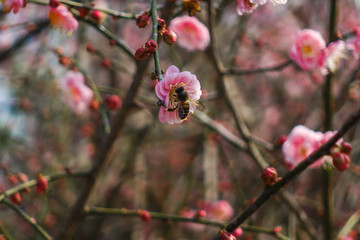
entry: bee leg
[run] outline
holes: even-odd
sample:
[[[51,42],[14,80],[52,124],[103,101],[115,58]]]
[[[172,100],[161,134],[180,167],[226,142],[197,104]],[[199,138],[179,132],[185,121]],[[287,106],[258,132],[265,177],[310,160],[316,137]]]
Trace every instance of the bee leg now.
[[[165,103],[164,101],[159,99],[157,103],[157,104],[159,107],[162,106],[165,108],[166,108]]]

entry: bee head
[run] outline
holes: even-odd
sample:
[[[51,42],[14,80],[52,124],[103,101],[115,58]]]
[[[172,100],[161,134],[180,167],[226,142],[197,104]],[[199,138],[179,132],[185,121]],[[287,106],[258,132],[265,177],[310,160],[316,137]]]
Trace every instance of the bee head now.
[[[180,93],[184,91],[184,87],[182,86],[178,87],[175,89],[175,92],[179,94]]]

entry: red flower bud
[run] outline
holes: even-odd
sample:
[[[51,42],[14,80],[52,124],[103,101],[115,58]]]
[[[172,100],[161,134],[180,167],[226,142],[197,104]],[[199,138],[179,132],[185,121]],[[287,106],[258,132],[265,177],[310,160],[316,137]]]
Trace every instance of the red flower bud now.
[[[9,182],[13,185],[17,185],[19,182],[18,177],[13,174],[9,173],[7,176]]]
[[[39,176],[37,180],[37,185],[36,183],[35,188],[36,192],[40,193],[44,193],[48,188],[48,182],[41,173],[40,175],[39,173]]]
[[[163,34],[163,38],[164,42],[170,45],[171,45],[176,41],[177,37],[177,35],[171,30],[166,30]]]
[[[278,177],[277,171],[273,167],[269,167],[265,169],[261,176],[262,179],[266,186],[270,186],[274,184],[277,181]]]
[[[64,66],[68,66],[70,62],[70,59],[68,57],[62,56],[59,58],[59,63]]]
[[[152,53],[156,52],[157,44],[153,39],[151,39],[145,43],[145,50],[149,52],[153,52]]]
[[[352,145],[350,143],[346,142],[342,142],[341,145],[341,152],[342,152],[348,155],[351,153],[352,149]]]
[[[280,233],[282,231],[282,227],[280,226],[278,226],[274,228],[273,231],[275,234]]]
[[[149,16],[149,12],[145,11],[147,12],[142,13],[141,15],[137,17],[136,21],[136,25],[140,28],[144,28],[145,27],[149,24],[150,20]]]
[[[109,45],[111,46],[115,46],[116,45],[116,41],[114,39],[110,39],[112,40],[109,40]]]
[[[18,179],[23,183],[28,181],[28,176],[25,174],[20,172],[19,174],[18,172]]]
[[[111,61],[108,59],[103,59],[102,64],[104,67],[109,68],[111,65]]]
[[[60,4],[59,0],[50,0],[49,2],[49,6],[53,8],[57,8]]]
[[[87,44],[86,47],[86,51],[91,52],[91,53],[95,52],[95,47],[91,44]]]
[[[197,218],[205,218],[207,214],[205,210],[198,210],[195,215],[194,217]]]
[[[242,228],[240,227],[236,228],[232,233],[236,238],[238,238],[242,236],[243,232]]]
[[[144,210],[138,210],[138,214],[140,217],[142,221],[147,222],[151,220],[151,216],[148,211]]]
[[[149,55],[149,52],[144,49],[146,48],[141,47],[137,49],[135,53],[135,58],[138,60],[142,60],[146,59]]]
[[[99,24],[99,22],[100,24],[102,19],[102,15],[101,11],[97,10],[95,10],[91,13],[91,17],[95,20],[95,22]]]
[[[340,171],[344,171],[344,170],[348,169],[348,168],[350,164],[350,159],[348,155],[344,153],[340,152],[336,152],[331,155],[333,159],[333,164],[336,169]]]
[[[11,198],[9,198],[12,203],[18,205],[20,204],[22,200],[21,196],[19,192],[18,192],[14,193],[14,194],[9,197]]]
[[[90,9],[88,8],[80,8],[78,9],[79,13],[79,17],[83,18],[89,15],[90,11]]]
[[[160,18],[158,18],[158,24],[160,28],[166,28],[166,24],[165,20],[164,20]]]
[[[97,111],[99,107],[99,104],[97,100],[94,100],[90,103],[89,108],[91,111]]]
[[[105,105],[111,110],[116,110],[120,108],[122,103],[122,101],[120,97],[116,95],[110,95],[108,96],[104,99],[104,101]]]
[[[282,135],[278,137],[275,139],[275,144],[280,147],[281,147],[286,140],[287,140],[287,136],[286,135]]]
[[[230,233],[223,230],[221,230],[217,239],[220,240],[236,240],[236,237]]]

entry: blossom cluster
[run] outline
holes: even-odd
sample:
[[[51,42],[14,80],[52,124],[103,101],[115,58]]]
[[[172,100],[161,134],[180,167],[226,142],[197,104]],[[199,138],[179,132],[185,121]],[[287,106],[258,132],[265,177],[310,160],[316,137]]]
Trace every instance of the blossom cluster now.
[[[314,131],[302,125],[297,125],[299,126],[294,127],[283,144],[282,147],[282,151],[284,155],[284,160],[287,167],[291,169],[301,162],[312,153],[315,151],[323,144],[336,134],[336,132],[330,131],[323,133]],[[327,159],[340,171],[344,171],[348,168],[350,164],[350,160],[349,155],[352,149],[351,145],[347,142],[345,142],[341,137],[331,149],[330,154],[323,157],[314,162],[310,167],[314,168],[321,167]]]

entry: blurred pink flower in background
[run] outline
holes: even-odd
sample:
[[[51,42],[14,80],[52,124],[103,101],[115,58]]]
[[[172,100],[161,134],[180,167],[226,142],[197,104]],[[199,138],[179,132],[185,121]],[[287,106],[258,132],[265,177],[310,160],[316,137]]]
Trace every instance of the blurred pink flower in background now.
[[[20,8],[24,6],[24,1],[22,0],[1,0],[1,1],[3,5],[3,11],[4,13],[8,13],[12,10],[14,14],[18,12]]]
[[[313,131],[302,125],[297,125],[299,126],[294,127],[290,133],[287,139],[282,146],[282,151],[284,155],[284,159],[287,166],[292,169],[298,164],[302,161],[313,152],[318,149],[321,144],[324,137],[323,133]],[[309,167],[320,167],[323,163],[323,159],[318,160],[313,164]]]
[[[249,14],[253,12],[258,6],[258,5],[253,3],[249,0],[237,0],[236,5],[236,10],[239,16],[240,15]]]
[[[346,57],[345,52],[346,51],[345,42],[341,40],[337,40],[339,41],[332,42],[325,50],[324,55],[323,65],[320,70],[321,70],[322,75],[323,73],[324,75],[328,73],[327,69],[331,71],[329,72],[335,73],[337,70],[341,59],[343,59]]]
[[[346,48],[352,51],[353,55],[357,57],[359,56],[360,50],[360,27],[356,27],[355,32],[355,37],[348,40],[346,44]]]
[[[51,7],[49,11],[49,15],[50,22],[53,27],[58,27],[63,29],[70,33],[78,28],[78,22],[68,10],[65,6],[61,5],[57,6],[59,7],[53,8]]]
[[[324,49],[326,48],[326,44],[320,33],[316,31],[310,29],[306,29],[297,33],[295,40],[289,52],[289,57],[293,60],[304,70],[312,70],[321,66],[322,66],[324,59]]]
[[[176,33],[177,37],[177,43],[183,48],[189,51],[204,50],[208,45],[210,41],[210,37],[209,33],[208,28],[195,17],[185,16],[181,16],[183,17],[178,17],[173,19],[170,24],[169,29]]]
[[[225,200],[220,200],[215,202],[210,205],[208,210],[207,210],[209,218],[214,220],[221,221],[227,221],[233,216],[234,212],[234,211],[230,204]]]
[[[187,71],[182,72],[181,73],[177,67],[172,65],[167,70],[164,76],[164,79],[155,86],[155,90],[157,95],[160,100],[164,102],[165,106],[172,109],[177,108],[179,103],[176,98],[175,89],[182,86],[188,94],[189,102],[190,105],[189,112],[193,112],[196,108],[197,104],[197,100],[199,100],[202,93],[200,83],[195,75]],[[182,121],[178,116],[178,111],[167,111],[164,106],[161,106],[159,113],[159,119],[161,123],[170,123],[168,124],[180,123],[184,121],[184,118]]]
[[[78,114],[83,114],[87,112],[89,104],[90,104],[93,98],[93,92],[90,88],[85,85],[85,81],[84,77],[82,73],[78,72],[69,71],[67,72],[64,80],[60,82],[60,87],[63,93],[62,99],[72,110]]]
[[[271,1],[274,5],[278,5],[285,4],[287,3],[287,0],[270,0],[270,3]],[[256,4],[262,5],[267,3],[269,1],[267,0],[250,0],[251,3]]]

